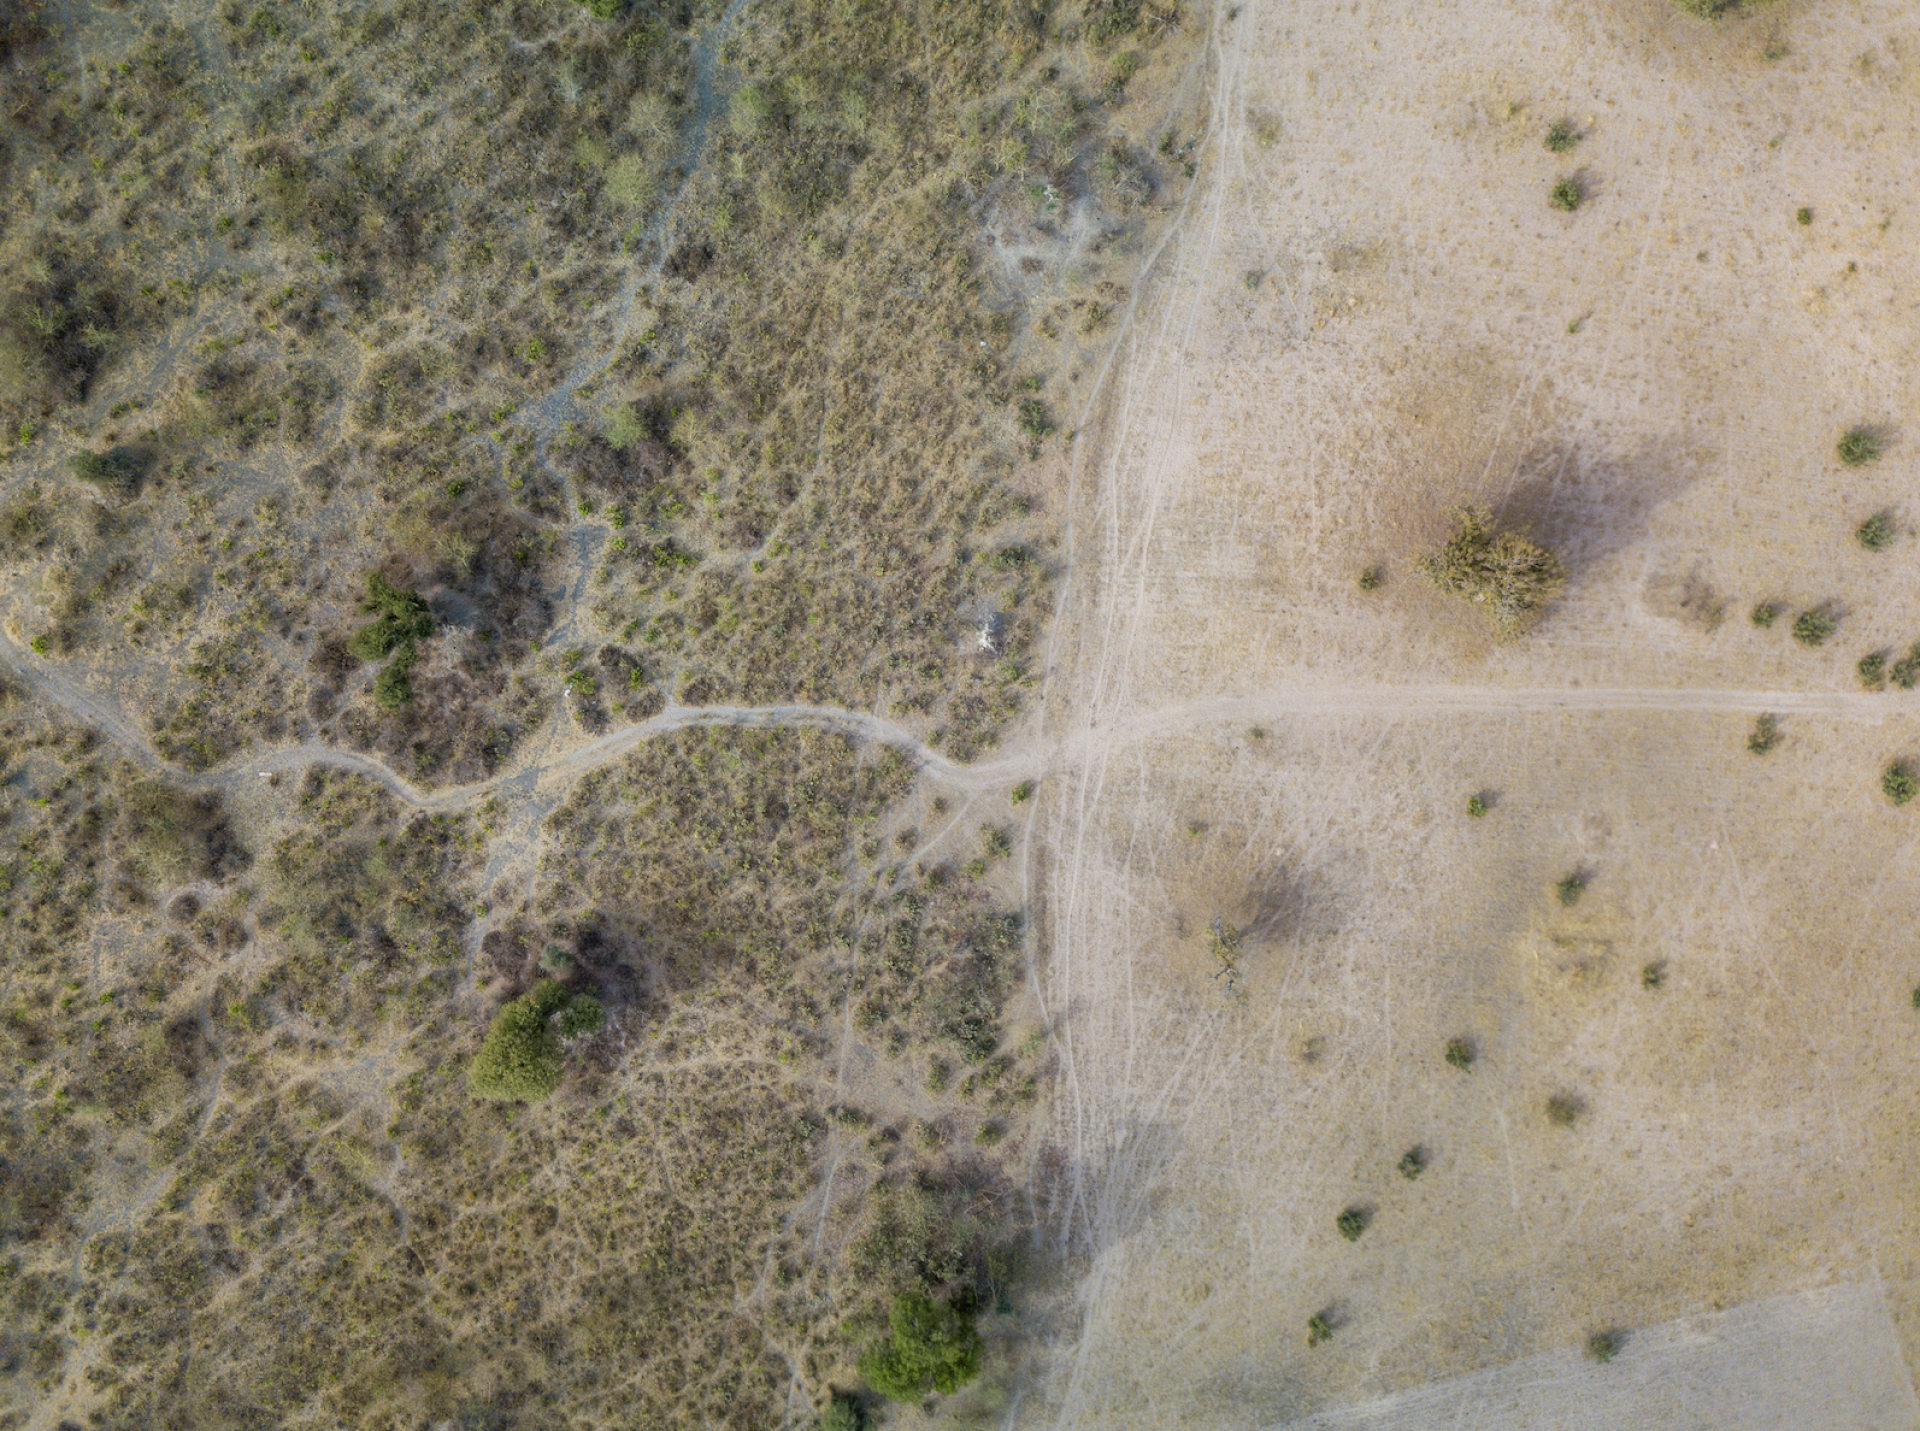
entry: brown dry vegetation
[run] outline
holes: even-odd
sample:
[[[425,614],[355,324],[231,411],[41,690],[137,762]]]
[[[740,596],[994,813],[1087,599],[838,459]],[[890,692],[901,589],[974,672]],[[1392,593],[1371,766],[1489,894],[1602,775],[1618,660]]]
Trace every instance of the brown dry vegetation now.
[[[608,22],[566,3],[162,7],[132,0],[80,13],[17,5],[0,21],[0,180],[17,200],[0,211],[0,614],[30,685],[0,691],[0,1057],[15,1095],[0,1113],[0,1429],[48,1413],[90,1425],[805,1425],[907,1288],[1012,1309],[1018,1198],[1048,1045],[1005,1038],[1026,916],[1006,901],[1008,834],[925,850],[905,823],[925,799],[906,761],[817,732],[682,733],[655,741],[526,818],[511,778],[574,740],[682,703],[825,703],[885,713],[960,762],[992,747],[1022,710],[1060,556],[1042,485],[1074,387],[1102,349],[1162,191],[1193,171],[1152,99],[1177,89],[1194,46],[1170,8],[800,2],[722,30],[718,3],[635,4]],[[533,1109],[475,1103],[463,1074],[494,1009],[544,971],[607,1001],[607,1027],[569,1044],[560,1093]],[[434,620],[397,710],[349,647],[370,572],[424,598]],[[294,742],[369,752],[420,788],[502,779],[474,814],[414,812],[366,777],[294,762]],[[99,730],[56,724],[63,703]]]

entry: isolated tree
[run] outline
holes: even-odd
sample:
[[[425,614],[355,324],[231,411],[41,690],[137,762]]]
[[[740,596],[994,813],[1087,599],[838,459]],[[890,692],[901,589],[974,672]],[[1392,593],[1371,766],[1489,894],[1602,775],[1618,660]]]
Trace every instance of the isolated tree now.
[[[1565,586],[1566,574],[1554,553],[1518,532],[1497,530],[1477,508],[1464,506],[1454,509],[1455,533],[1439,550],[1420,559],[1420,571],[1439,589],[1466,599],[1482,609],[1493,626],[1497,640],[1513,640],[1524,634]]]
[[[889,1315],[892,1336],[869,1347],[858,1360],[860,1374],[876,1392],[898,1401],[917,1401],[931,1390],[950,1395],[979,1374],[982,1343],[972,1315],[918,1294],[903,1294],[896,1298]]]
[[[563,1040],[595,1032],[604,1024],[604,1009],[599,1000],[589,995],[576,995],[565,985],[553,980],[541,980],[526,994],[501,1007],[469,1069],[468,1090],[476,1098],[504,1101],[539,1102],[557,1090],[563,1075]]]

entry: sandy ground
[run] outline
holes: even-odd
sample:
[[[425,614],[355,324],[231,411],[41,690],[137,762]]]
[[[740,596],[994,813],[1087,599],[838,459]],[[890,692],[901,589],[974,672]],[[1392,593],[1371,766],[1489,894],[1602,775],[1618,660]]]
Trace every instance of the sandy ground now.
[[[1920,1348],[1915,1215],[1920,958],[1912,949],[1916,820],[1877,792],[1886,761],[1920,753],[1914,696],[1859,694],[1854,660],[1920,638],[1920,578],[1908,496],[1920,450],[1898,430],[1916,395],[1917,18],[1903,5],[1775,6],[1719,28],[1684,22],[1655,0],[1580,8],[1256,1],[1211,16],[1215,91],[1201,177],[1140,295],[1077,446],[1072,563],[1052,652],[1047,740],[1075,753],[1041,787],[1037,983],[1061,1049],[1054,1136],[1067,1155],[1047,1223],[1056,1248],[1085,1260],[1074,1313],[1014,1418],[1032,1426],[1462,1425],[1915,1426],[1909,1366]],[[1532,526],[1570,562],[1570,592],[1533,638],[1503,649],[1417,579],[1410,561],[1465,499]],[[1843,607],[1840,635],[1816,651],[1745,619],[1756,601]],[[1886,461],[1846,470],[1832,445],[1858,421],[1896,431]],[[1862,551],[1853,526],[1889,506],[1904,528],[1892,552]],[[1214,919],[1244,934],[1232,993],[1208,942]],[[1757,711],[1783,712],[1784,745],[1757,759],[1744,742]],[[1546,200],[1561,174],[1582,175],[1590,199],[1571,215]],[[1520,1410],[1465,1414],[1475,1394],[1525,1384]],[[1796,1366],[1819,1370],[1798,1400],[1760,1396]],[[1610,1366],[1580,1356],[1589,1334],[1629,1333]],[[1540,142],[1564,117],[1584,136],[1565,157]],[[1374,1214],[1356,1245],[1333,1222],[1351,1204]],[[1481,1051],[1465,1074],[1440,1058],[1456,1034]],[[1584,1110],[1569,1130],[1543,1113],[1563,1093]],[[1578,869],[1587,894],[1563,908],[1552,885]],[[1417,1182],[1394,1170],[1412,1145],[1429,1155]],[[1464,817],[1474,791],[1495,797],[1486,820]],[[1335,1335],[1308,1348],[1316,1311]]]

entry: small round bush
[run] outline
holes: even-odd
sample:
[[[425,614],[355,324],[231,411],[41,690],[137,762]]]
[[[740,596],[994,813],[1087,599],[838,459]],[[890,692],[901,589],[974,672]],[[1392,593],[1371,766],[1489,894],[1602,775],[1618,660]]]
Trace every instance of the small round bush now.
[[[1549,126],[1543,141],[1546,148],[1553,153],[1566,153],[1575,148],[1580,141],[1580,137],[1569,121],[1559,119]]]
[[[1487,814],[1489,806],[1483,796],[1476,794],[1469,797],[1467,804],[1467,814],[1473,818],[1482,818]]]
[[[1791,632],[1795,640],[1808,647],[1818,647],[1838,629],[1839,617],[1825,605],[1802,612],[1796,619]]]
[[[1564,906],[1570,906],[1577,903],[1583,892],[1587,881],[1584,875],[1577,871],[1567,874],[1555,887],[1559,902]]]
[[[1550,202],[1557,210],[1570,213],[1576,210],[1583,202],[1585,197],[1581,183],[1576,177],[1568,176],[1560,179],[1555,183],[1550,193]]]
[[[1612,1330],[1593,1333],[1587,1340],[1585,1348],[1586,1355],[1595,1362],[1603,1364],[1610,1362],[1616,1357],[1624,1343],[1624,1337],[1619,1333]]]
[[[1570,1128],[1574,1126],[1584,1109],[1584,1105],[1578,1097],[1568,1094],[1556,1094],[1547,1099],[1545,1109],[1548,1120],[1556,1126]]]
[[[1808,226],[1812,224],[1814,216],[1813,211],[1810,207],[1801,207],[1795,214],[1796,222],[1802,226]]]
[[[1896,806],[1901,806],[1911,801],[1920,791],[1920,783],[1904,763],[1896,763],[1889,766],[1884,772],[1881,785],[1884,795]]]
[[[1427,1160],[1425,1151],[1417,1146],[1408,1150],[1398,1162],[1397,1168],[1401,1175],[1409,1181],[1417,1180],[1426,1167]]]
[[[1884,441],[1879,432],[1869,426],[1856,426],[1842,436],[1836,445],[1836,454],[1844,465],[1858,466],[1879,460],[1883,454]]]
[[[1450,1066],[1462,1071],[1469,1071],[1478,1056],[1472,1042],[1465,1038],[1453,1038],[1448,1041],[1444,1055],[1445,1062]]]
[[[1856,530],[1856,539],[1863,548],[1876,552],[1883,551],[1892,545],[1896,537],[1896,529],[1889,513],[1881,512],[1867,518]]]
[[[1750,620],[1754,626],[1763,629],[1769,628],[1774,622],[1779,613],[1779,607],[1773,602],[1763,602],[1756,605],[1750,613]]]
[[[1367,1228],[1371,1219],[1369,1212],[1364,1208],[1356,1206],[1346,1208],[1336,1217],[1336,1227],[1342,1237],[1349,1242],[1357,1242]]]

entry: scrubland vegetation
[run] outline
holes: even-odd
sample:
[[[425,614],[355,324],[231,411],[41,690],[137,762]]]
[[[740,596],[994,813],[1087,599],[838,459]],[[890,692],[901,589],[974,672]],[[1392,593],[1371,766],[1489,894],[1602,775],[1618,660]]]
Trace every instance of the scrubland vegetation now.
[[[190,13],[131,3],[76,15],[18,6],[0,24],[8,211],[0,217],[0,577],[32,669],[108,693],[135,732],[68,729],[9,687],[0,721],[8,1073],[0,1426],[46,1405],[84,1425],[809,1425],[818,1414],[853,1424],[863,1351],[874,1393],[952,1392],[983,1363],[976,1325],[1017,1307],[1021,1214],[1007,1169],[1028,1156],[1046,1041],[1006,1038],[1026,915],[996,891],[1013,837],[997,827],[908,863],[911,765],[820,732],[677,733],[555,795],[528,834],[514,776],[548,753],[680,703],[876,707],[960,762],[990,748],[1024,706],[1059,555],[1040,482],[1080,367],[1110,337],[1157,202],[1193,165],[1152,103],[1198,44],[1170,6],[875,5],[584,4],[220,6]],[[507,782],[430,814],[345,770],[249,758],[296,742],[370,753],[419,789]],[[846,1039],[929,1091],[919,1107],[860,1106],[829,1091]]]

